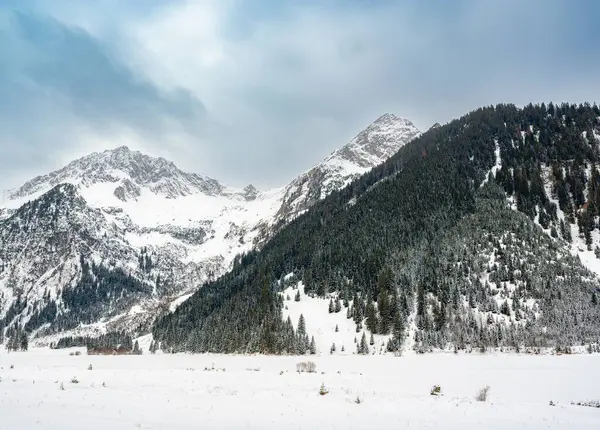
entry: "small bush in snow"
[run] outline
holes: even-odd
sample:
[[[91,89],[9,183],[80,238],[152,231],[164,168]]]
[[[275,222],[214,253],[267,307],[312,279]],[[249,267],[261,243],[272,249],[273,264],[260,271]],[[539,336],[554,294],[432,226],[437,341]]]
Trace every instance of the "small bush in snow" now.
[[[593,401],[588,401],[572,402],[571,404],[573,405],[590,407],[595,408],[600,408],[600,400],[591,400]]]
[[[60,390],[64,391],[65,390],[64,385],[61,381],[60,388]]]
[[[323,382],[319,390],[319,394],[323,396],[329,393],[329,392],[325,386]]]
[[[297,368],[298,373],[316,373],[316,365],[314,362],[310,361],[306,361],[304,362],[297,363],[296,369]]]
[[[476,400],[480,402],[486,402],[489,394],[490,388],[489,386],[485,386],[478,391],[475,397]]]
[[[355,400],[356,405],[357,404],[361,404],[362,402],[362,400],[358,395]]]
[[[88,369],[88,370],[92,371],[90,370],[93,370],[93,368],[91,364],[89,364]]]
[[[430,394],[436,396],[440,396],[441,394],[441,387],[438,385],[434,385],[430,392]]]
[[[70,382],[73,384],[78,384],[79,382],[77,378],[75,377],[73,377]]]
[[[556,406],[556,403],[552,400],[550,400],[549,405],[550,406]]]

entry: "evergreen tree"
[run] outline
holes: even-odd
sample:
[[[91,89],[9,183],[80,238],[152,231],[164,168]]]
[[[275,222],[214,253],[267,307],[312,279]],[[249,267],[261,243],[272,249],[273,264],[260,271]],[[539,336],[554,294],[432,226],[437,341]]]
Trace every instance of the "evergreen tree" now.
[[[366,326],[368,330],[372,332],[377,330],[378,325],[378,321],[376,312],[374,304],[372,300],[368,299],[367,300],[368,302],[366,308]]]
[[[26,333],[22,332],[21,331],[20,347],[21,351],[27,351],[28,349],[28,337]]]
[[[366,336],[365,332],[363,332],[358,350],[358,353],[361,354],[365,355],[369,353],[369,348],[367,344]]]

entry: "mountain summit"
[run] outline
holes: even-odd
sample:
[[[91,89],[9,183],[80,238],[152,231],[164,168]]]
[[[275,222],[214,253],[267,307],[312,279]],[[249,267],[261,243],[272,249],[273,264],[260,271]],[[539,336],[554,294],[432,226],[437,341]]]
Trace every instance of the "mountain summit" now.
[[[83,188],[88,188],[103,184],[114,183],[114,194],[122,200],[129,198],[134,198],[140,194],[141,188],[145,188],[154,193],[169,198],[173,198],[198,193],[213,195],[220,194],[225,188],[216,180],[193,173],[187,173],[182,171],[171,162],[162,158],[154,158],[137,151],[132,151],[126,145],[114,149],[88,155],[74,161],[62,168],[49,174],[37,177],[29,181],[19,188],[9,193],[8,198],[14,200],[33,195],[39,195],[51,189],[58,184],[68,182]]]
[[[292,218],[306,210],[314,203],[337,189],[341,189],[349,183],[372,168],[382,163],[413,139],[421,134],[411,121],[386,112],[344,146],[334,152],[317,165],[294,180],[286,187],[281,207],[277,215],[279,221]]]
[[[329,156],[326,161],[333,161],[344,160],[349,162],[364,169],[370,169],[380,164],[398,151],[401,147],[420,134],[420,132],[412,122],[406,119],[398,117],[390,113],[386,113],[380,117],[360,133],[350,142]]]

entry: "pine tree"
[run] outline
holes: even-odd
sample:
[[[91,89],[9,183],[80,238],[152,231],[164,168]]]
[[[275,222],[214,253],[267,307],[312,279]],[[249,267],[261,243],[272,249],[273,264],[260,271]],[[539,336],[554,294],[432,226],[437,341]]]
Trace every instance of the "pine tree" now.
[[[304,355],[309,347],[308,337],[306,333],[306,328],[305,319],[302,313],[299,318],[297,331],[296,335],[297,341],[297,353],[303,355]]]
[[[310,346],[310,353],[311,355],[315,355],[316,353],[316,346],[314,338],[314,336],[311,337]]]
[[[335,332],[339,332],[339,328],[337,324],[336,324],[335,328]]]
[[[333,313],[334,311],[334,304],[332,299],[330,298],[328,311],[330,312],[328,313]]]
[[[330,354],[331,354],[335,352],[336,352],[336,347],[335,343],[333,343],[330,349]]]
[[[367,344],[366,335],[364,331],[361,338],[359,349],[358,350],[359,354],[361,354],[365,355],[369,353],[369,348]]]
[[[373,346],[375,342],[374,339],[373,333],[370,334],[370,339],[369,343],[372,347]]]
[[[295,300],[297,302],[301,301],[300,300],[300,293],[299,289],[296,292],[294,301]]]
[[[335,303],[335,310],[334,308],[335,313],[339,313],[341,310],[341,301],[338,294]]]
[[[134,346],[132,354],[135,355],[142,355],[142,352],[139,346],[139,344],[137,340],[136,339]]]
[[[297,332],[298,335],[300,336],[304,336],[306,333],[306,323],[303,314],[301,314],[298,321]]]
[[[369,331],[373,332],[377,330],[378,325],[378,321],[376,312],[375,307],[372,300],[368,297],[368,302],[366,308],[366,326]]]
[[[27,351],[28,349],[28,337],[26,333],[24,332],[21,333],[20,345],[20,349],[23,351]]]
[[[500,308],[501,313],[507,316],[510,316],[510,307],[507,300],[505,300],[502,304]]]

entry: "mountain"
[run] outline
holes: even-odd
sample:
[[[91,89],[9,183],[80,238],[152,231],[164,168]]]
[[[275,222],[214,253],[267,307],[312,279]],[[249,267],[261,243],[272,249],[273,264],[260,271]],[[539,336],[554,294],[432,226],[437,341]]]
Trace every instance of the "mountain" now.
[[[171,162],[122,147],[85,156],[52,173],[34,178],[18,188],[4,193],[0,220],[0,326],[27,331],[33,337],[42,337],[60,332],[95,333],[124,329],[139,332],[146,331],[155,315],[174,308],[207,281],[212,280],[230,269],[234,257],[261,245],[278,228],[297,215],[296,207],[305,209],[393,153],[418,133],[409,121],[385,114],[348,144],[302,176],[311,177],[310,186],[291,192],[300,182],[295,178],[288,186],[261,192],[251,185],[241,189],[230,188],[211,178],[182,171]],[[290,201],[301,202],[291,209]]]
[[[566,353],[586,345],[591,351],[597,348],[600,337],[600,225],[600,109],[595,105],[548,104],[518,108],[510,104],[479,109],[411,140],[387,161],[316,204],[275,233],[264,246],[236,259],[231,271],[204,286],[172,312],[162,315],[153,325],[153,337],[164,350],[204,352],[323,353],[370,353],[386,351],[448,349],[513,350],[549,348]]]
[[[169,199],[199,193],[210,195],[219,195],[223,192],[224,188],[219,182],[213,179],[195,174],[186,173],[177,168],[173,163],[162,158],[153,158],[136,151],[130,151],[128,147],[123,146],[113,150],[108,150],[101,153],[95,153],[72,162],[63,168],[44,176],[39,176],[29,181],[19,188],[9,193],[7,197],[11,200],[38,195],[56,185],[67,182],[89,188],[102,184],[110,183],[116,185],[113,195],[121,200],[126,201],[140,196],[141,188],[146,188],[155,194]]]
[[[368,127],[361,132],[347,144],[334,152],[324,160],[294,180],[285,188],[281,205],[276,216],[278,221],[285,221],[296,216],[306,210],[313,204],[326,196],[335,190],[340,189],[372,168],[382,163],[394,154],[403,146],[420,134],[419,130],[408,120],[400,118],[388,113],[381,116]]]

